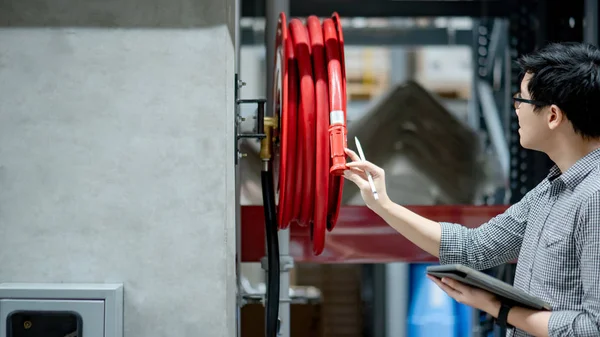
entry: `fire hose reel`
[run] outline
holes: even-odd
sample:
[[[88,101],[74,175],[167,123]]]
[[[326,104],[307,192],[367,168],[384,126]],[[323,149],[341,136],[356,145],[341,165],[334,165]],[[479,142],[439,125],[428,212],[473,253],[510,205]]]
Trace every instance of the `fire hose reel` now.
[[[344,42],[340,19],[337,13],[321,21],[317,16],[309,16],[305,22],[295,18],[288,20],[282,12],[278,19],[273,70],[273,96],[274,117],[267,122],[276,124],[272,129],[273,162],[278,198],[276,219],[279,229],[287,229],[291,224],[309,228],[313,254],[320,255],[324,249],[326,232],[335,229],[341,202],[344,182],[342,175],[347,166],[344,149],[347,145],[346,110],[346,80],[344,54]],[[264,100],[237,100],[237,104],[258,104],[258,125],[255,134],[238,134],[236,138],[253,138],[264,139],[265,135]]]
[[[344,149],[347,145],[346,110],[346,88],[343,35],[339,15],[335,13],[321,22],[316,16],[309,16],[305,23],[295,17],[287,22],[285,14],[281,13],[277,25],[274,73],[274,107],[280,123],[279,146],[279,173],[278,182],[279,198],[277,219],[281,230],[295,224],[310,228],[313,254],[319,255],[323,252],[326,233],[335,227],[340,207],[344,181],[342,175],[346,165]]]

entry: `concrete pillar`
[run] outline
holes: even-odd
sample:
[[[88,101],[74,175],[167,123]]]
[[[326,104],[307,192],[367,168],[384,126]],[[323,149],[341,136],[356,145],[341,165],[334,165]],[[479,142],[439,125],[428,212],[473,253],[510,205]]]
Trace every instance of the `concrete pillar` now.
[[[235,336],[235,209],[233,116],[234,112],[234,25],[235,5],[233,0],[122,0],[118,1],[10,0],[0,11],[0,282],[122,282],[125,286],[125,337],[199,336]]]

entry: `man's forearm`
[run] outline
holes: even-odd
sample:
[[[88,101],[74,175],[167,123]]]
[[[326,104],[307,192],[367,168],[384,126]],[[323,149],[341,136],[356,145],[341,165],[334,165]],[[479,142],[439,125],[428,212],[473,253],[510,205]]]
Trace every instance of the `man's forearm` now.
[[[508,324],[526,332],[531,335],[541,337],[549,336],[549,331],[548,329],[551,312],[547,311],[532,310],[520,307],[514,307],[510,309],[507,319]],[[496,318],[500,310],[500,303],[492,303],[490,308],[486,308],[486,312]]]
[[[381,218],[385,220],[388,224],[402,235],[419,247],[434,256],[439,257],[439,253],[441,236],[441,227],[439,223],[425,218],[401,206],[390,201],[375,211]]]

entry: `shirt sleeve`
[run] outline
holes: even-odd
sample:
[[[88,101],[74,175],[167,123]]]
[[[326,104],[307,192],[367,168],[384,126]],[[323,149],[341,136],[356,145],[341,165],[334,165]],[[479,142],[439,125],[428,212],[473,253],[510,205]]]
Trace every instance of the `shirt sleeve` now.
[[[577,253],[579,260],[581,273],[582,295],[581,311],[556,311],[551,314],[548,328],[550,337],[568,336],[583,337],[600,336],[600,217],[600,190],[589,198],[580,213],[580,220],[577,226],[575,236]]]
[[[503,213],[477,228],[467,228],[459,224],[444,222],[440,223],[441,227],[441,236],[439,256],[441,264],[461,264],[477,270],[486,269],[509,262],[517,258],[520,250],[533,197],[536,192],[535,188],[528,193],[517,203],[513,205]]]

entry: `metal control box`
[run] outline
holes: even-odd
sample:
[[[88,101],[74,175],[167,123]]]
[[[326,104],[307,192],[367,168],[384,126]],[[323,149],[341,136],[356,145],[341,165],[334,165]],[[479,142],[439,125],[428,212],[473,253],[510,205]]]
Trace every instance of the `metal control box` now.
[[[0,337],[50,336],[65,337],[123,337],[123,284],[75,284],[59,283],[55,284],[45,283],[38,284],[28,283],[1,283],[0,288]]]

